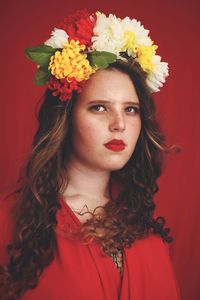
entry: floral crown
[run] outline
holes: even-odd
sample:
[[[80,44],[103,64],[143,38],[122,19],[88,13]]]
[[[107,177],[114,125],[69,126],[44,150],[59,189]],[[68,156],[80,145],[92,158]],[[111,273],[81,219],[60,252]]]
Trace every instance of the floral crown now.
[[[54,96],[58,96],[61,101],[66,101],[71,99],[73,91],[80,93],[85,83],[90,77],[94,73],[99,69],[106,68],[118,59],[127,61],[128,57],[134,59],[147,74],[147,84],[151,92],[157,92],[164,82],[168,74],[168,64],[165,62],[161,62],[161,57],[155,53],[158,47],[154,43],[149,36],[149,31],[145,29],[137,20],[127,17],[121,19],[112,14],[108,16],[99,12],[90,15],[88,11],[84,9],[68,17],[52,31],[51,36],[44,44],[37,46],[25,49],[26,54],[29,58],[37,63],[38,69],[35,78],[35,85],[41,85],[48,84],[47,88],[51,90]]]

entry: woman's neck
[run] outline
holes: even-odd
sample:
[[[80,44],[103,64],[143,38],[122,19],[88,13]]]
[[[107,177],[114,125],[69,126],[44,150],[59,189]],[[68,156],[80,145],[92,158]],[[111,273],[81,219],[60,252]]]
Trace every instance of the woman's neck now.
[[[73,162],[68,164],[67,169],[67,183],[68,181],[67,187],[63,194],[64,198],[66,198],[68,203],[74,204],[80,206],[86,203],[90,207],[103,204],[109,199],[109,188],[110,172],[106,171],[99,171],[93,170],[82,165],[77,162]]]

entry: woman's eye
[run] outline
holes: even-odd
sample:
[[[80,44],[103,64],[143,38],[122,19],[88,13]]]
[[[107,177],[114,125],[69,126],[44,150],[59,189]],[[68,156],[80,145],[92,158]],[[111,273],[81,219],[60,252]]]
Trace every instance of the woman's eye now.
[[[139,109],[140,108],[131,106],[126,108],[126,112],[131,113],[138,113],[139,111]]]
[[[101,112],[105,110],[105,107],[102,105],[93,105],[93,106],[89,108],[93,111]]]

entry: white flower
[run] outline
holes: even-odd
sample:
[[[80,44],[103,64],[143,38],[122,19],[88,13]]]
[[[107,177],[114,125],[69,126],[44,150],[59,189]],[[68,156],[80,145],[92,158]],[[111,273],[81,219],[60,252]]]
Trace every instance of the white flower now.
[[[68,44],[68,37],[69,37],[67,33],[64,30],[55,28],[54,29],[51,34],[51,38],[47,40],[47,41],[43,44],[48,45],[54,48],[64,48],[64,46],[67,42]]]
[[[151,43],[153,43],[151,39],[148,35],[149,35],[149,30],[146,30],[140,22],[135,19],[131,19],[128,17],[127,17],[122,20],[122,26],[124,34],[127,31],[133,32],[135,36],[135,38],[138,44],[142,45],[146,45],[148,46],[153,44]]]
[[[161,62],[161,57],[158,55],[154,55],[153,58],[154,67],[153,71],[150,72],[147,79],[147,83],[151,91],[152,92],[156,92],[160,90],[160,87],[162,87],[164,82],[165,82],[165,78],[169,75],[168,68],[168,63],[164,62]]]
[[[122,48],[123,44],[122,32],[121,19],[116,17],[116,16],[111,14],[107,17],[106,18],[105,14],[101,13],[102,14],[97,15],[97,19],[96,24],[93,30],[94,35],[92,38],[92,50],[101,51],[107,51],[115,54],[118,55]]]
[[[123,19],[121,23],[123,34],[122,32],[122,37],[124,41],[124,45],[127,49],[127,52],[129,56],[135,56],[135,51],[134,53],[135,47],[142,45],[147,46],[149,46],[153,44],[153,42],[149,36],[148,37],[149,31],[145,29],[144,28],[140,22],[135,19],[131,19],[128,17],[127,17]]]

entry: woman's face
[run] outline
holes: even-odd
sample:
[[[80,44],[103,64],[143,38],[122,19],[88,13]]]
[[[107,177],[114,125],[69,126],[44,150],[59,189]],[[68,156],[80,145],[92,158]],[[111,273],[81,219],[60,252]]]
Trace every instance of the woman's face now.
[[[127,163],[133,152],[139,136],[141,128],[141,122],[139,106],[139,100],[134,86],[129,76],[115,69],[110,70],[98,70],[87,82],[78,98],[73,110],[72,121],[73,126],[72,133],[72,148],[70,160],[72,162],[78,163],[86,167],[94,170],[109,171],[119,170]]]

